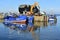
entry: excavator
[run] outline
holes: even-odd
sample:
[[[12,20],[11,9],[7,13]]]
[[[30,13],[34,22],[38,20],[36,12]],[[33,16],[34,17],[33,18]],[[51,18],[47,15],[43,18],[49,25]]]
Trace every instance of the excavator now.
[[[27,13],[25,12],[30,12],[30,14],[40,13],[38,12],[40,12],[40,8],[37,2],[36,2],[32,5],[25,5],[27,4],[23,5],[20,5],[18,8],[20,14],[23,14],[24,12]]]

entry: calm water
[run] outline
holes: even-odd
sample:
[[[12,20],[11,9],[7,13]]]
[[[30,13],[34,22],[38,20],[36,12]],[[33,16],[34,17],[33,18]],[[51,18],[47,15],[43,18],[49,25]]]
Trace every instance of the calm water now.
[[[60,40],[60,17],[58,15],[57,20],[58,21],[46,22],[34,22],[34,24],[32,23],[28,23],[28,25],[26,24],[19,24],[5,23],[0,23],[0,40]]]

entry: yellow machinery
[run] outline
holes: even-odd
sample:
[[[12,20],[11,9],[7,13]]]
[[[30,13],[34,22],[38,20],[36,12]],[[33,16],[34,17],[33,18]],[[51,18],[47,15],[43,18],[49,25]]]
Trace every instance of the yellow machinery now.
[[[33,13],[33,10],[36,6],[37,8],[38,3],[36,1],[31,7],[30,12]]]
[[[40,10],[37,2],[36,2],[32,5],[20,5],[18,9],[19,9],[20,14],[23,14],[24,12],[27,13],[25,12],[30,12],[31,14],[40,12]]]

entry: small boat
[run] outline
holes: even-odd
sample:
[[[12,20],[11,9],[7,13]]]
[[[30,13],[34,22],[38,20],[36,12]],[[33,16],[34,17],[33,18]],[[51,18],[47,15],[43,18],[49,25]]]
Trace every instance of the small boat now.
[[[56,16],[55,15],[51,15],[48,17],[48,21],[52,21],[56,20]]]
[[[12,16],[7,16],[4,18],[4,22],[15,23],[26,23],[27,19],[27,16],[23,15],[21,15],[17,17],[16,18]]]

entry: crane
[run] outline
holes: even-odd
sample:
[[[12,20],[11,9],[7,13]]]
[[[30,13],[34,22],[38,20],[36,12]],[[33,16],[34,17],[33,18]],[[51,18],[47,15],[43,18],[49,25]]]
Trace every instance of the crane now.
[[[18,8],[20,13],[23,14],[23,12],[26,12],[24,13],[29,12],[32,14],[37,13],[40,11],[39,6],[37,2],[36,1],[33,5],[29,5],[23,4],[25,5],[20,5],[19,8]]]

